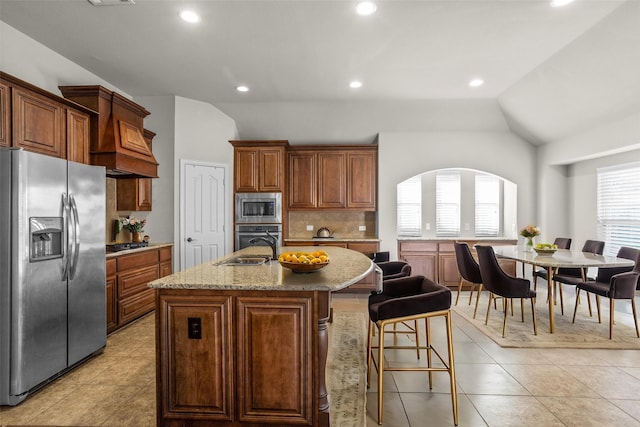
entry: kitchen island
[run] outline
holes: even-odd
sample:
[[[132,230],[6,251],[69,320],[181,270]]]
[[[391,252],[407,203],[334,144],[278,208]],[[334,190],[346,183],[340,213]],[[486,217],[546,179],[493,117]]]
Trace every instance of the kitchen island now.
[[[157,418],[159,426],[248,426],[267,425],[328,426],[330,409],[325,382],[325,369],[328,341],[327,323],[330,319],[331,293],[357,282],[373,270],[373,262],[360,252],[337,247],[322,248],[329,254],[330,264],[314,273],[298,274],[284,268],[275,260],[261,265],[231,265],[224,262],[241,255],[270,255],[269,247],[249,247],[230,255],[151,282],[149,286],[156,289]],[[314,251],[315,247],[283,247],[280,251]]]

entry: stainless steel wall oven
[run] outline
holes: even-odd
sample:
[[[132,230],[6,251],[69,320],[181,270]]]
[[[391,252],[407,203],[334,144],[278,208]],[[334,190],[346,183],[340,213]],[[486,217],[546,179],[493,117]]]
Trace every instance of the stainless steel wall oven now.
[[[250,246],[266,246],[266,242],[259,241],[255,243],[249,243],[250,240],[256,237],[265,236],[267,231],[273,236],[277,238],[277,247],[282,246],[282,224],[243,224],[235,226],[236,243],[236,251]]]

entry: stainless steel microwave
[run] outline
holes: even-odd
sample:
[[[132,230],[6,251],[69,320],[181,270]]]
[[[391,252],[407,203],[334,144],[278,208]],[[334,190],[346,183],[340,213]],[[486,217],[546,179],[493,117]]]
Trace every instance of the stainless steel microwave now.
[[[278,223],[282,223],[282,193],[236,193],[236,202],[235,206],[236,218],[236,223],[251,223],[255,224]]]

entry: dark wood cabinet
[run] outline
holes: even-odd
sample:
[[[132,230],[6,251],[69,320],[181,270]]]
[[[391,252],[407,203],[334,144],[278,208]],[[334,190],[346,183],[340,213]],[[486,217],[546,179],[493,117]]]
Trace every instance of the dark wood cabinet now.
[[[288,188],[289,196],[289,201],[288,205],[290,209],[302,209],[315,208],[317,205],[317,167],[316,152],[304,150],[300,151],[289,152],[288,157],[288,168],[289,184]]]
[[[11,130],[10,126],[11,120],[10,102],[9,93],[9,86],[1,81],[0,82],[0,146],[6,147],[10,145],[10,137],[9,137]]]
[[[116,208],[120,211],[152,211],[152,178],[121,178],[117,180],[116,199]],[[152,149],[152,141],[156,134],[144,128],[143,135],[146,143],[150,150]]]
[[[290,147],[288,155],[289,195],[288,207],[292,210],[319,209],[343,209],[376,210],[377,178],[377,145],[346,145],[342,146],[328,145],[319,145]]]
[[[317,208],[346,208],[347,172],[347,152],[332,151],[330,152],[319,152],[317,156],[318,170],[317,180],[318,198]]]
[[[16,147],[46,155],[81,163],[89,164],[90,126],[92,116],[97,116],[96,112],[50,93],[5,73],[0,73],[0,146],[7,146]]]
[[[328,414],[319,412],[320,387],[318,378],[324,374],[324,361],[318,356],[327,352],[321,349],[320,335],[325,336],[326,329],[318,331],[319,320],[328,318],[328,293],[310,292],[278,292],[160,289],[158,295],[158,310],[156,314],[158,351],[158,425],[169,426],[193,425],[258,426],[328,425]]]
[[[106,307],[107,333],[113,332],[117,327],[117,314],[116,307],[117,309],[116,290],[116,274],[117,268],[115,259],[106,259]]]
[[[454,246],[454,242],[458,241],[468,243],[475,257],[474,244],[505,245],[517,244],[517,240],[493,240],[489,242],[475,239],[461,239],[457,240],[410,240],[398,241],[398,258],[409,263],[412,267],[412,275],[422,275],[438,283],[457,289],[459,281],[459,274]],[[500,259],[499,263],[506,273],[515,276],[516,272],[515,261]]]
[[[284,192],[285,162],[285,149],[288,145],[288,141],[229,141],[234,147],[234,192]]]
[[[155,291],[147,286],[149,282],[172,273],[172,247],[164,246],[159,248],[138,250],[138,252],[114,256],[107,259],[107,332],[110,333],[153,310],[155,306]]]

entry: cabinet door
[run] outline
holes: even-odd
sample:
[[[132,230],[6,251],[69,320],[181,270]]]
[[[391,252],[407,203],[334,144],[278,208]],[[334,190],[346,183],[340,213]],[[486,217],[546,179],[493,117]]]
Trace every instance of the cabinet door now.
[[[77,111],[71,109],[67,109],[67,126],[66,124],[67,134],[66,142],[67,148],[67,159],[79,163],[90,164],[89,153],[89,139],[90,141],[89,126],[90,118],[88,114]]]
[[[36,94],[13,87],[13,120],[12,124],[13,130],[12,146],[21,147],[28,150],[51,156],[62,158],[66,158],[66,149],[64,108],[59,104],[51,100]]]
[[[106,317],[107,325],[106,323],[107,333],[110,333],[117,328],[117,314],[116,291],[116,263],[115,259],[107,259],[106,264]]]
[[[313,208],[317,206],[316,191],[316,153],[311,152],[300,152],[290,153],[289,158],[289,208],[294,209],[298,209]]]
[[[318,172],[318,202],[317,206],[320,208],[344,208],[346,205],[346,197],[345,193],[346,189],[346,153],[342,152],[321,152],[317,154]]]
[[[459,282],[459,274],[456,257],[455,253],[440,253],[439,258],[439,283],[446,286],[457,287]]]
[[[259,167],[259,163],[258,150],[254,148],[237,147],[234,151],[235,151],[234,175],[235,189],[236,192],[257,192],[259,189],[258,179]]]
[[[279,192],[283,190],[284,164],[284,148],[264,148],[259,150],[259,190],[263,192]]]
[[[10,124],[11,112],[9,108],[9,86],[5,84],[0,82],[0,146],[10,146]]]
[[[163,296],[159,307],[162,324],[166,325],[166,334],[161,334],[159,345],[164,361],[161,365],[162,393],[165,399],[160,406],[167,415],[177,417],[193,417],[192,420],[206,415],[208,425],[214,425],[216,421],[234,421],[234,406],[237,401],[234,391],[234,367],[233,313],[230,296],[220,296],[200,295],[197,297]]]
[[[368,256],[375,252],[379,250],[379,243],[361,242],[351,242],[348,244],[348,248],[362,253]],[[370,292],[369,291],[375,290],[374,273],[372,272],[364,278],[347,289],[358,291],[358,290]]]
[[[377,152],[350,152],[348,156],[347,195],[347,208],[353,208],[368,209],[375,210],[376,206],[376,191],[377,187],[376,180],[376,156]]]
[[[400,255],[400,259],[409,263],[412,267],[412,275],[422,275],[435,282],[438,282],[437,271],[437,253],[428,254],[404,253]]]
[[[238,297],[236,305],[237,309],[237,365],[236,369],[237,383],[237,393],[236,400],[238,407],[239,422],[290,425],[312,425],[314,408],[317,403],[313,373],[315,369],[314,356],[317,352],[314,346],[317,324],[314,320],[312,298],[283,296],[278,298],[262,297]]]
[[[152,180],[149,178],[143,178],[133,179],[117,179],[117,210],[130,211],[152,211]]]

